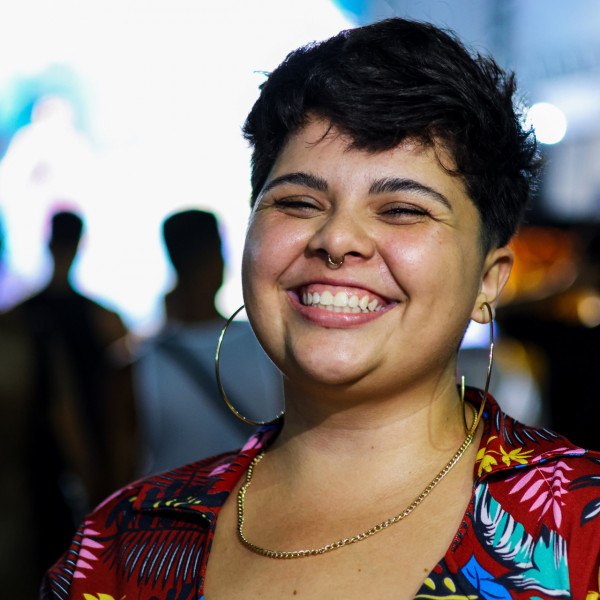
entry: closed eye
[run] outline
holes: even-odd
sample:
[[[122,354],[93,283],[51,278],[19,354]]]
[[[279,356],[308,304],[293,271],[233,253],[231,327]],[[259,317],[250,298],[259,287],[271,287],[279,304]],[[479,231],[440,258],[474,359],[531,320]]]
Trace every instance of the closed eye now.
[[[403,204],[384,208],[379,214],[381,218],[386,222],[393,224],[410,224],[420,222],[431,216],[428,210],[421,207],[410,204]]]
[[[289,197],[275,199],[272,204],[276,208],[281,211],[292,216],[303,218],[308,218],[313,216],[320,211],[319,206],[315,204],[315,202],[301,196]]]
[[[428,215],[429,214],[426,210],[415,207],[397,207],[390,209],[386,210],[384,214],[396,214],[400,215],[405,214]]]

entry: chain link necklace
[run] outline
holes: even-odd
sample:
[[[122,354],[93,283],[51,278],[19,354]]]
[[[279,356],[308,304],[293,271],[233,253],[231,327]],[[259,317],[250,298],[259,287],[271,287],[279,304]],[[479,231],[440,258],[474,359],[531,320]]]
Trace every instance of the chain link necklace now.
[[[396,516],[388,519],[350,538],[341,539],[318,548],[292,551],[276,551],[263,548],[254,544],[247,539],[243,533],[244,519],[244,503],[246,493],[251,483],[255,466],[264,458],[264,452],[259,453],[253,460],[248,467],[245,484],[240,488],[237,499],[238,517],[238,535],[243,544],[252,551],[265,557],[279,559],[291,559],[324,554],[342,547],[362,541],[382,531],[392,525],[401,521],[414,511],[437,485],[451,470],[461,458],[473,440],[473,433],[469,433],[461,446],[450,460],[415,499],[412,503]]]

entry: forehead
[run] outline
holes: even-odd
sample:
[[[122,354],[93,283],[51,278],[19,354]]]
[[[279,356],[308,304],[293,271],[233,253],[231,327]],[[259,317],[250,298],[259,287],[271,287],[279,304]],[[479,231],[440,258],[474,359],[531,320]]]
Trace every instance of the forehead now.
[[[455,164],[451,153],[438,141],[428,145],[415,138],[408,138],[392,149],[380,151],[373,151],[356,148],[351,137],[345,134],[325,120],[312,117],[305,126],[289,136],[275,161],[264,185],[268,188],[271,181],[288,173],[298,172],[308,172],[326,178],[332,185],[336,183],[355,186],[365,185],[371,186],[373,181],[384,178],[395,177],[408,177],[422,184],[441,188],[439,192],[462,196],[469,200],[463,178],[454,173]]]

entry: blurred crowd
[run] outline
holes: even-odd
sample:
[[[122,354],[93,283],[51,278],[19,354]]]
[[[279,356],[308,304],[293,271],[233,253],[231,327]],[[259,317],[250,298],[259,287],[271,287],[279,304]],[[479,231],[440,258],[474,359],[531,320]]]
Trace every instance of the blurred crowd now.
[[[214,377],[214,357],[217,340],[226,319],[215,308],[215,297],[223,282],[224,261],[219,225],[214,215],[196,209],[172,214],[163,223],[162,236],[177,282],[164,298],[165,320],[159,333],[143,341],[129,334],[120,316],[74,289],[69,274],[86,228],[81,215],[64,210],[51,215],[51,230],[47,245],[53,261],[53,276],[42,290],[0,314],[0,477],[3,492],[0,496],[0,578],[5,598],[35,599],[41,575],[67,547],[77,524],[87,511],[119,487],[143,475],[172,468],[243,444],[253,428],[236,420],[221,401]],[[513,280],[497,313],[495,359],[491,390],[506,411],[532,425],[551,427],[584,447],[599,449],[595,428],[600,421],[600,378],[597,372],[600,354],[600,226],[524,227],[512,243],[516,258]],[[266,421],[282,409],[281,376],[260,348],[247,322],[235,321],[227,334],[221,367],[228,396],[244,415]],[[458,366],[470,385],[484,386],[488,358],[487,339],[465,346]]]
[[[253,429],[234,418],[220,398],[214,375],[214,358],[218,336],[226,321],[215,308],[215,297],[222,284],[224,264],[218,225],[214,215],[195,209],[171,215],[163,224],[163,238],[178,281],[164,299],[165,321],[158,335],[142,340],[129,334],[120,316],[75,290],[69,276],[85,228],[82,216],[66,210],[51,215],[51,230],[47,245],[53,264],[52,278],[42,290],[0,314],[0,478],[3,492],[0,496],[0,576],[3,596],[15,600],[37,598],[42,573],[62,555],[85,514],[119,487],[143,475],[172,468],[243,445]],[[223,380],[230,398],[252,418],[266,419],[282,410],[281,376],[263,352],[246,321],[231,325],[222,355]]]

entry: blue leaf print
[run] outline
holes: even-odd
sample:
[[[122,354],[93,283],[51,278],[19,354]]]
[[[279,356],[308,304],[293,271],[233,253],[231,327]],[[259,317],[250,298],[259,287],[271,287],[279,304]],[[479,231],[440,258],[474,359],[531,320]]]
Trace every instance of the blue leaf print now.
[[[483,545],[496,560],[508,568],[520,567],[525,568],[530,566],[533,546],[533,538],[525,531],[524,526],[513,519],[490,494],[487,485],[482,485],[477,491],[477,497],[475,511],[475,516],[478,533]]]
[[[581,526],[589,522],[595,518],[600,514],[600,498],[596,498],[587,504],[584,508],[582,512],[581,519]]]
[[[508,590],[501,584],[497,582],[495,578],[478,563],[474,555],[473,555],[467,564],[461,570],[462,573],[476,590],[482,595],[485,600],[511,600],[511,596]]]
[[[577,480],[572,481],[568,488],[571,490],[591,486],[600,486],[600,475],[586,475],[575,479]]]
[[[490,494],[488,487],[484,483],[476,492],[475,516],[474,524],[477,534],[489,556],[508,569],[508,573],[501,579],[513,582],[507,587],[539,591],[554,597],[569,597],[569,574],[566,555],[566,542],[560,535],[543,526],[540,537],[535,541],[526,531],[521,523],[517,522]],[[476,570],[471,570],[471,577],[479,577]]]
[[[570,592],[569,571],[567,562],[566,541],[557,533],[543,526],[541,535],[534,547],[531,567],[518,574],[508,577],[520,587],[528,590],[533,589],[543,592],[553,597],[571,598]]]

